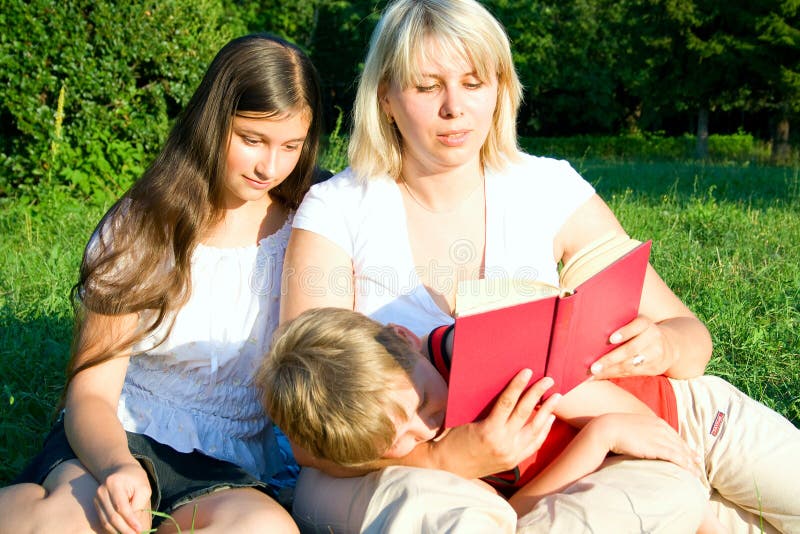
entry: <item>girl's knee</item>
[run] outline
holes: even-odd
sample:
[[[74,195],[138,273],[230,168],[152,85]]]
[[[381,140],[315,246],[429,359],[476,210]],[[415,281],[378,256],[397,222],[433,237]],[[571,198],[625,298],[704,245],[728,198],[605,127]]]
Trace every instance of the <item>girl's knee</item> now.
[[[35,484],[21,484],[4,488],[0,494],[0,516],[4,517],[0,523],[0,534],[12,533],[17,534],[45,532],[73,533],[84,533],[91,530],[97,523],[94,508],[79,501],[66,487],[60,486],[49,492],[43,487]]]

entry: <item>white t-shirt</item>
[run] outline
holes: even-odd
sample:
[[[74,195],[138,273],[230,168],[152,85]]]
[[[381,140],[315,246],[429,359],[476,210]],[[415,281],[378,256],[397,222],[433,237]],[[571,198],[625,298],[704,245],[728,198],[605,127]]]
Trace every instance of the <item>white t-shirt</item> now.
[[[388,175],[359,182],[349,168],[327,181],[313,186],[303,201],[294,219],[294,227],[314,232],[330,240],[344,250],[352,260],[354,276],[352,281],[350,271],[329,273],[326,286],[331,291],[349,291],[354,282],[355,309],[383,323],[392,322],[404,325],[419,335],[427,334],[432,328],[454,321],[433,300],[417,275],[409,242],[404,205],[398,186]],[[486,171],[486,240],[485,261],[487,278],[512,278],[535,279],[557,285],[557,264],[553,256],[553,243],[556,234],[568,217],[594,194],[594,189],[565,161],[521,154],[522,161],[510,165],[500,172]],[[456,241],[449,252],[456,259],[477,253],[467,244]],[[321,273],[288,273],[292,276],[307,276],[311,283],[319,283]]]
[[[200,451],[210,456],[237,464],[255,476],[264,479],[276,472],[281,463],[271,426],[260,401],[260,391],[253,383],[254,374],[267,350],[278,321],[281,271],[291,225],[291,216],[282,228],[256,245],[234,248],[220,248],[198,245],[192,258],[192,293],[188,301],[177,313],[173,329],[165,341],[152,350],[153,340],[161,337],[158,332],[135,347],[133,352],[146,351],[131,358],[118,407],[118,416],[127,431],[144,434],[181,452]]]

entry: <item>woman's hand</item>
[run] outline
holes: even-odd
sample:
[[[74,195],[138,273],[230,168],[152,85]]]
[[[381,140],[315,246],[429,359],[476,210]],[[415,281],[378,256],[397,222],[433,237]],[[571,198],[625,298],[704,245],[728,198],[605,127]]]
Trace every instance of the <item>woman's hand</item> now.
[[[712,344],[710,335],[706,327],[670,289],[652,267],[648,265],[644,281],[639,309],[640,317],[618,330],[619,337],[612,335],[611,343],[622,343],[598,361],[592,372],[596,378],[609,378],[636,375],[664,375],[675,378],[689,378],[702,375],[711,356]],[[606,204],[596,194],[573,213],[562,226],[554,240],[554,259],[565,262],[589,243],[609,232],[623,232],[622,227]]]
[[[149,516],[151,489],[148,477],[143,468],[132,458],[132,462],[120,466],[109,473],[98,488],[94,502],[102,527],[110,533],[137,534],[145,530],[145,526],[150,524]]]
[[[662,375],[675,363],[675,355],[669,346],[669,340],[659,325],[648,318],[643,316],[639,316],[612,334],[608,342],[618,346],[595,362],[591,367],[591,372],[595,378],[601,379],[639,375]]]
[[[431,444],[440,460],[438,467],[468,478],[478,478],[513,468],[538,450],[548,434],[555,417],[552,412],[561,395],[554,394],[537,409],[541,397],[553,384],[552,378],[542,378],[525,392],[525,388],[531,377],[531,370],[525,369],[518,373],[500,395],[488,416],[484,420],[453,428],[439,441]]]
[[[698,477],[702,477],[702,460],[669,424],[657,416],[615,413],[602,415],[590,421],[582,431],[591,433],[604,444],[609,452],[631,456],[637,458],[664,460],[669,461],[689,471]]]

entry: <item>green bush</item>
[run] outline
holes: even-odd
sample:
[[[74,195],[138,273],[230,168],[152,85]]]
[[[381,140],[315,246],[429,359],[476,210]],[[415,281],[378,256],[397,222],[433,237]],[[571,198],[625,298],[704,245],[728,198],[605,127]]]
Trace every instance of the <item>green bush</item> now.
[[[172,120],[187,102],[214,54],[227,40],[244,31],[237,18],[228,13],[220,0],[167,0],[144,7],[140,4],[110,0],[76,0],[54,3],[49,0],[5,1],[0,23],[4,29],[0,38],[0,196],[17,195],[36,197],[39,186],[66,186],[80,197],[103,201],[116,196],[138,176],[162,143]],[[58,95],[64,89],[62,118],[57,121]]]

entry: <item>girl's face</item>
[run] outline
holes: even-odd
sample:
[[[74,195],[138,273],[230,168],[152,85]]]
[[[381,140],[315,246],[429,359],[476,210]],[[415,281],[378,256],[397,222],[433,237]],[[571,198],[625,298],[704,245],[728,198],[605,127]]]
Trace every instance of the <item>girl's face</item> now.
[[[396,433],[394,442],[384,454],[383,458],[400,458],[406,456],[420,443],[431,440],[439,434],[443,424],[447,398],[447,386],[443,378],[426,357],[420,354],[409,381],[404,377],[400,377],[399,384],[392,393],[393,398],[407,415],[395,421]]]
[[[226,160],[226,170],[224,178],[224,195],[226,208],[234,208],[249,202],[269,202],[268,191],[282,183],[296,166],[310,125],[309,114],[305,112],[297,112],[290,116],[265,118],[256,114],[236,115],[233,119]]]
[[[394,119],[403,139],[404,170],[411,168],[422,174],[438,173],[471,164],[479,163],[481,149],[493,124],[493,116],[497,102],[498,88],[496,76],[486,79],[479,79],[472,64],[461,56],[448,57],[433,40],[428,39],[425,45],[433,49],[429,56],[440,60],[429,59],[422,61],[420,71],[424,74],[410,87],[404,89],[395,84],[383,88],[379,96],[383,111]]]

